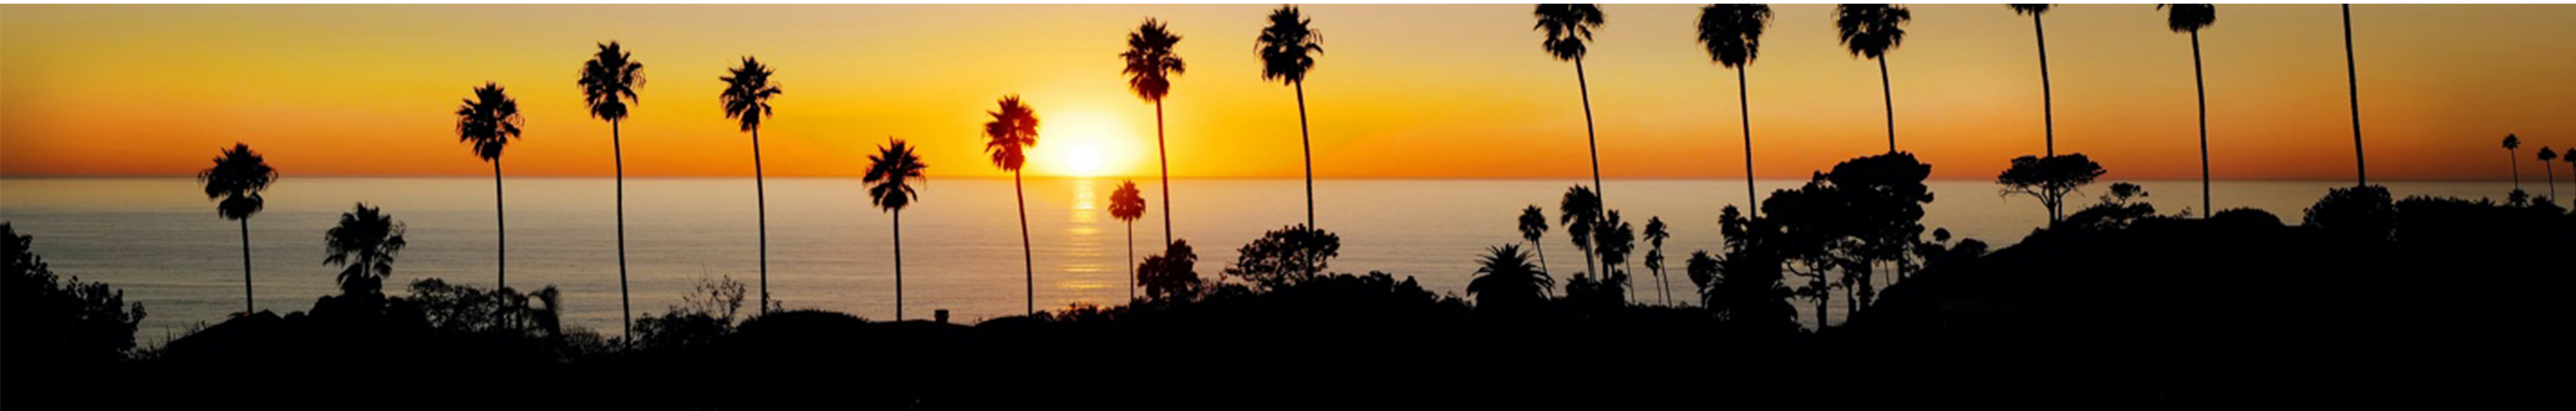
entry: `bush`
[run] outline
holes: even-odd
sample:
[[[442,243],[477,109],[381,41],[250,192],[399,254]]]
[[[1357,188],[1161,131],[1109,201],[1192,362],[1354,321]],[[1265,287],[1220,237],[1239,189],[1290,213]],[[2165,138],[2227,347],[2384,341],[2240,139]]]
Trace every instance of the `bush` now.
[[[84,282],[75,277],[68,280],[59,279],[41,258],[31,250],[32,236],[18,234],[9,223],[0,223],[0,257],[6,260],[5,271],[0,274],[0,303],[0,332],[0,358],[11,367],[20,369],[44,364],[91,365],[117,362],[135,347],[133,335],[145,312],[140,304],[129,305],[122,300],[122,292],[103,283]]]

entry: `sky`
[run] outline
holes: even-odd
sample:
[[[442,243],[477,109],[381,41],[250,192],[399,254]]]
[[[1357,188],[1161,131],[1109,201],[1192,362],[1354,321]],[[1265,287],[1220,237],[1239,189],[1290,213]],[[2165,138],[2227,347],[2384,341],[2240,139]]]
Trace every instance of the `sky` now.
[[[1270,5],[0,5],[0,176],[192,175],[233,142],[248,143],[286,176],[486,176],[492,169],[455,138],[453,113],[474,87],[497,82],[520,104],[526,129],[501,160],[508,176],[605,176],[613,173],[609,123],[589,117],[574,80],[600,41],[620,41],[645,66],[640,105],[622,125],[625,168],[629,176],[747,176],[753,173],[751,139],[718,109],[719,77],[748,55],[774,67],[783,89],[761,131],[761,159],[769,176],[856,176],[876,147],[898,137],[918,146],[932,177],[1006,177],[983,153],[981,126],[1002,95],[1022,95],[1043,120],[1029,175],[1155,175],[1155,107],[1128,92],[1120,67],[1125,35],[1148,17],[1167,21],[1189,66],[1164,102],[1170,170],[1177,177],[1293,177],[1302,175],[1296,94],[1286,84],[1264,81],[1253,45]],[[1589,175],[1583,106],[1574,66],[1543,53],[1529,5],[1304,5],[1325,49],[1305,88],[1316,175],[1328,178],[1557,178]],[[2570,5],[2358,5],[2352,12],[2364,143],[2373,180],[2502,180],[2510,177],[2503,135],[2520,134],[2522,173],[2538,177],[2535,148],[2576,146],[2576,46],[2562,30],[2576,15]],[[2350,179],[2353,141],[2340,12],[2335,5],[2220,5],[2216,24],[2200,35],[2207,80],[2211,166],[2218,179]],[[2084,153],[2105,165],[2113,179],[2191,179],[2199,176],[2190,36],[2167,29],[2164,13],[2148,5],[2060,5],[2044,16],[2059,151]],[[2031,18],[1996,5],[1915,5],[1905,41],[1887,57],[1899,147],[1934,165],[1936,179],[1990,179],[2014,157],[2043,151],[2041,80]],[[1599,135],[1600,171],[1608,178],[1742,178],[1745,152],[1734,72],[1712,63],[1692,32],[1698,5],[1611,5],[1583,63]],[[1756,176],[1799,179],[1841,160],[1884,151],[1888,131],[1876,65],[1838,45],[1828,4],[1777,5],[1758,58],[1746,69]]]

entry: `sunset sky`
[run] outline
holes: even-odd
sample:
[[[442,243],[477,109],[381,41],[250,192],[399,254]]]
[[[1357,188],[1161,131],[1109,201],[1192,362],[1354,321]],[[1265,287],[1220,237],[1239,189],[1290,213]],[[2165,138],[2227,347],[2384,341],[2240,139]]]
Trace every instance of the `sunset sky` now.
[[[1185,177],[1291,177],[1300,175],[1297,109],[1290,87],[1262,80],[1253,41],[1273,5],[650,6],[314,5],[229,6],[0,5],[0,175],[191,175],[234,141],[249,143],[288,176],[488,175],[490,169],[454,136],[454,110],[475,86],[497,81],[522,105],[526,136],[508,146],[504,163],[511,176],[603,176],[611,173],[608,123],[588,117],[574,79],[598,41],[620,40],[645,67],[642,104],[624,125],[627,173],[639,176],[749,176],[749,138],[718,110],[719,76],[749,55],[775,67],[784,89],[761,135],[770,176],[855,176],[874,147],[896,136],[918,144],[933,176],[1004,176],[983,157],[980,125],[1001,95],[1019,94],[1035,107],[1044,124],[1030,163],[1032,175],[1154,174],[1154,108],[1127,91],[1118,57],[1126,34],[1148,16],[1168,21],[1190,70],[1176,79],[1167,104],[1172,173]],[[1542,52],[1529,5],[1305,5],[1326,50],[1307,83],[1316,171],[1320,177],[1586,177],[1584,119],[1573,67]],[[2533,150],[2576,146],[2576,43],[2565,40],[2576,5],[2356,5],[2352,14],[2369,171],[2375,179],[2506,179],[2502,136],[2519,133],[2526,178],[2540,177]],[[2353,170],[2341,19],[2335,5],[2220,5],[2216,25],[2203,33],[2214,169],[2220,179],[2349,179]],[[2120,179],[2198,178],[2190,44],[2151,5],[2062,5],[2045,16],[2060,150],[2090,154]],[[1991,179],[2011,157],[2042,151],[2041,87],[2030,19],[1996,5],[1916,5],[1904,44],[1889,54],[1899,145],[1934,164],[1937,178]],[[1740,177],[1743,169],[1734,73],[1710,62],[1691,31],[1698,5],[1611,5],[1586,62],[1604,172],[1609,178]],[[1780,5],[1749,75],[1757,176],[1790,179],[1884,148],[1885,134],[1877,66],[1837,45],[1828,4]]]

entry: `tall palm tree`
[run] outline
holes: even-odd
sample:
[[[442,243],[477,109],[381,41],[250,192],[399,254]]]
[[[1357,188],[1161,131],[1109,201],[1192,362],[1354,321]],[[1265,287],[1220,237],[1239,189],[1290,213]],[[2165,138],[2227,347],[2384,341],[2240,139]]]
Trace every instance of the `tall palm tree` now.
[[[1172,229],[1168,155],[1165,139],[1162,100],[1170,93],[1170,77],[1186,73],[1186,64],[1173,50],[1181,37],[1166,30],[1164,24],[1150,17],[1127,37],[1128,50],[1120,54],[1125,64],[1122,72],[1129,76],[1129,88],[1139,97],[1155,105],[1157,128],[1157,147],[1160,158],[1165,236],[1165,245],[1173,241]]]
[[[2201,164],[2203,175],[2203,215],[2206,219],[2212,214],[2211,185],[2207,138],[2207,133],[2205,80],[2202,74],[2202,62],[2198,32],[2214,24],[2215,16],[2214,4],[2164,4],[2156,7],[2169,11],[2169,28],[2176,32],[2184,32],[2190,35],[2193,51],[2195,74],[2195,87],[2198,104],[2198,112]]]
[[[238,221],[241,228],[243,261],[244,267],[245,316],[255,312],[255,301],[252,294],[252,276],[247,219],[264,209],[264,198],[260,193],[279,177],[276,170],[264,162],[264,158],[242,143],[237,142],[235,147],[221,152],[221,156],[213,158],[215,165],[200,172],[197,177],[209,199],[219,199],[217,211],[222,218]]]
[[[1837,6],[1837,25],[1840,42],[1854,55],[1876,60],[1882,72],[1883,96],[1885,100],[1889,130],[1889,152],[1896,152],[1892,99],[1892,84],[1889,80],[1885,56],[1886,52],[1900,46],[1904,38],[1903,25],[1910,21],[1910,11],[1902,6],[1882,4],[1843,4]]]
[[[2502,141],[2502,147],[2508,150],[2509,166],[2509,172],[2514,183],[2514,191],[2522,191],[2519,184],[2518,149],[2521,145],[2521,140],[2515,134],[2509,134]]]
[[[1531,205],[1524,209],[1518,221],[1518,229],[1524,238],[1530,242],[1536,250],[1542,271],[1547,269],[1545,256],[1541,239],[1549,228],[1549,223],[1542,209],[1535,205]]]
[[[2051,90],[2046,54],[2044,26],[2041,16],[2053,7],[2049,4],[2009,4],[2006,6],[2017,14],[2030,15],[2033,19],[2043,86],[2043,110],[2045,145],[2046,154],[2054,157],[2053,118],[2053,94]]]
[[[2567,153],[2562,153],[2560,160],[2568,163],[2571,169],[2571,178],[2576,178],[2576,147],[2571,147]]]
[[[616,174],[616,208],[620,278],[621,307],[628,341],[633,341],[632,328],[633,322],[626,256],[626,235],[624,227],[622,148],[621,121],[629,115],[628,101],[641,105],[635,88],[646,83],[639,63],[615,41],[598,46],[597,52],[584,64],[577,84],[581,86],[592,116],[610,122],[612,126],[612,156]]]
[[[498,272],[497,289],[506,289],[506,222],[503,214],[502,167],[500,160],[505,146],[512,139],[521,137],[521,126],[523,122],[514,99],[507,96],[503,88],[494,83],[487,82],[485,86],[475,89],[475,98],[465,100],[456,113],[458,119],[455,127],[461,141],[469,143],[477,156],[493,165],[495,181],[497,255],[496,267]]]
[[[337,225],[326,232],[326,263],[346,267],[336,278],[345,296],[376,295],[380,293],[383,280],[390,276],[395,258],[407,243],[404,238],[405,225],[377,208],[358,203],[351,212],[342,214]]]
[[[1664,275],[1662,262],[1664,258],[1660,250],[1663,243],[1670,236],[1667,225],[1657,217],[1651,217],[1645,229],[1644,234],[1651,246],[1650,250],[1645,259],[1645,263],[1656,278],[1663,303],[1669,305],[1671,297],[1669,287],[1669,283]]]
[[[1596,265],[1594,252],[1593,235],[1602,216],[1603,209],[1599,195],[1590,188],[1578,185],[1570,188],[1560,201],[1560,224],[1565,226],[1574,244],[1586,257],[1586,269],[1596,276],[1605,275]]]
[[[1697,22],[1698,40],[1714,61],[1738,72],[1739,106],[1744,137],[1748,204],[1758,205],[1758,197],[1754,182],[1753,153],[1750,131],[1749,98],[1745,69],[1758,55],[1759,41],[1771,17],[1770,7],[1762,4],[1713,4],[1703,8]]]
[[[1024,150],[1037,144],[1039,120],[1031,107],[1023,104],[1018,95],[1010,95],[1002,98],[996,111],[987,112],[993,119],[984,124],[987,150],[994,165],[1012,173],[1014,178],[1015,195],[1018,200],[1020,224],[1023,238],[1025,274],[1027,281],[1027,311],[1034,315],[1034,278],[1033,251],[1027,226],[1024,189],[1021,185],[1021,171],[1026,159]]]
[[[1307,72],[1312,70],[1316,61],[1313,55],[1324,52],[1319,43],[1320,33],[1311,27],[1311,19],[1303,18],[1294,5],[1283,5],[1268,16],[1269,23],[1256,40],[1256,46],[1264,64],[1263,79],[1283,81],[1295,88],[1300,116],[1301,140],[1305,164],[1308,227],[1315,227],[1311,137],[1307,124],[1307,118],[1302,86]]]
[[[1137,278],[1136,263],[1133,253],[1133,222],[1144,215],[1147,207],[1146,202],[1132,180],[1124,180],[1114,192],[1108,210],[1113,217],[1126,223],[1127,231],[1128,268],[1130,272],[1129,292],[1131,302],[1136,299]]]
[[[874,205],[892,213],[896,274],[896,294],[895,321],[902,321],[904,304],[902,280],[902,261],[900,227],[900,211],[918,199],[917,191],[908,183],[912,180],[927,180],[923,173],[927,166],[903,140],[890,138],[889,145],[880,146],[879,154],[870,155],[868,168],[863,181],[869,185],[868,193]]]
[[[739,120],[740,130],[750,132],[754,158],[756,209],[760,233],[759,242],[761,313],[766,314],[770,307],[771,300],[766,278],[767,270],[765,202],[765,183],[761,163],[759,136],[759,127],[764,119],[774,114],[769,99],[784,92],[778,84],[769,80],[775,71],[757,62],[755,58],[746,56],[740,66],[729,69],[730,74],[719,78],[728,86],[720,95],[720,102],[727,118]]]
[[[1596,4],[1542,4],[1536,6],[1534,13],[1537,23],[1534,29],[1543,31],[1545,35],[1541,46],[1556,59],[1573,62],[1578,73],[1578,84],[1586,117],[1587,141],[1592,161],[1593,187],[1597,190],[1602,187],[1597,145],[1597,134],[1593,125],[1593,116],[1588,97],[1588,84],[1581,60],[1588,52],[1587,42],[1592,38],[1592,31],[1604,23],[1604,15]]]
[[[2544,146],[2539,149],[2538,157],[2547,172],[2549,189],[2549,197],[2554,203],[2556,195],[2555,190],[2554,165],[2550,164],[2551,161],[2558,159],[2560,153],[2554,152],[2550,147]]]
[[[2367,185],[2366,168],[2362,142],[2361,119],[2358,108],[2357,65],[2355,61],[2353,41],[2351,31],[2350,4],[2341,5],[2344,36],[2347,54],[2348,86],[2351,98],[2351,107],[2355,147],[2357,187]]]
[[[1489,248],[1487,254],[1478,260],[1479,266],[1474,277],[1466,287],[1468,294],[1476,300],[1479,307],[1523,307],[1543,301],[1556,284],[1544,269],[1530,264],[1528,251],[1520,250],[1514,243]]]

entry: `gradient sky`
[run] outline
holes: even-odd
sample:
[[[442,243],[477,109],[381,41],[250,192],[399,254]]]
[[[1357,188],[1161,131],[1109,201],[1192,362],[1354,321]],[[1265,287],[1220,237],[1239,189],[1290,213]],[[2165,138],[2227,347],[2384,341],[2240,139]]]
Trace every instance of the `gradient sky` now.
[[[286,175],[488,175],[490,168],[455,139],[453,110],[485,80],[503,84],[522,106],[526,137],[509,145],[504,164],[512,176],[599,176],[611,173],[608,124],[588,117],[574,79],[598,41],[621,40],[646,67],[641,106],[624,125],[627,171],[638,176],[749,176],[749,139],[717,110],[718,77],[748,54],[774,66],[785,90],[763,132],[765,164],[771,176],[850,176],[890,135],[917,143],[934,176],[1000,176],[982,154],[980,125],[1000,95],[1022,94],[1045,122],[1029,168],[1034,175],[1064,174],[1074,152],[1101,152],[1112,174],[1153,175],[1153,110],[1126,90],[1118,60],[1125,34],[1148,16],[1168,20],[1189,67],[1167,100],[1172,173],[1187,177],[1299,176],[1297,112],[1290,88],[1262,80],[1253,41],[1271,5],[799,5],[795,6],[191,5],[0,5],[0,175],[190,175],[233,141],[248,142]],[[1316,173],[1323,177],[1568,177],[1589,175],[1574,67],[1542,52],[1528,5],[1306,5],[1327,51],[1308,80]],[[2576,5],[2359,5],[2353,13],[2370,173],[2376,179],[2506,179],[2502,135],[2518,132],[2525,141],[2523,172],[2538,178],[2534,148],[2576,146],[2576,42],[2564,41]],[[2204,32],[2213,168],[2220,179],[2349,179],[2353,162],[2340,15],[2334,5],[2221,5],[2216,25]],[[2046,15],[2060,150],[2091,154],[2119,179],[2198,178],[2190,45],[2149,5],[2063,5]],[[1990,179],[2012,157],[2042,151],[2041,94],[2030,20],[1997,5],[1917,5],[1905,44],[1890,53],[1899,144],[1935,165],[1936,178]],[[1691,32],[1696,5],[1604,5],[1606,21],[1586,62],[1607,177],[1740,177],[1743,167],[1734,74],[1710,62]],[[1837,45],[1828,5],[1780,5],[1749,75],[1758,177],[1794,178],[1885,147],[1877,67]]]

